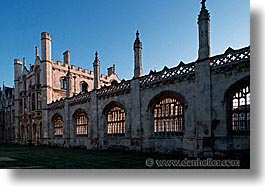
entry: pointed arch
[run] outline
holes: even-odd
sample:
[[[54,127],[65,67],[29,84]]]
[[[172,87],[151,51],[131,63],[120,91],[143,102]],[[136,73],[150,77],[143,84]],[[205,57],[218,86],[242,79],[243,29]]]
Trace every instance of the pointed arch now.
[[[150,111],[153,131],[156,137],[157,136],[164,136],[168,135],[172,136],[177,135],[183,135],[183,133],[185,126],[185,117],[184,113],[185,109],[185,100],[183,96],[173,91],[162,91],[151,99],[148,106],[148,110]]]
[[[229,87],[225,94],[225,99],[224,97],[227,107],[227,120],[229,132],[232,135],[249,136],[250,132],[250,76],[248,76],[238,81]]]
[[[61,89],[62,89],[66,90],[67,88],[67,81],[65,76],[62,76],[60,79],[60,85]]]
[[[79,108],[74,112],[73,117],[73,119],[75,124],[76,130],[76,135],[79,136],[87,136],[88,134],[88,125],[89,119],[87,115],[86,111],[80,108]]]
[[[52,121],[54,129],[54,136],[57,137],[62,137],[63,135],[63,129],[64,125],[63,118],[59,113],[55,113],[52,118]]]
[[[88,83],[84,81],[81,81],[80,84],[80,92],[87,92],[88,90]]]
[[[112,101],[108,104],[107,104],[103,110],[103,114],[106,118],[107,124],[107,134],[110,136],[125,136],[125,130],[126,122],[125,124],[126,118],[126,112],[124,106],[120,103],[116,101]]]

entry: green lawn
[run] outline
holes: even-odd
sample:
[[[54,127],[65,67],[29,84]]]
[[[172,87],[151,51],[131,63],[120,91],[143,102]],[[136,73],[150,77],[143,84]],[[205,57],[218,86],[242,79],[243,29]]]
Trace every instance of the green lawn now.
[[[0,145],[0,169],[22,169],[26,168],[33,169],[110,169],[131,169],[162,168],[229,168],[227,167],[184,167],[164,166],[162,167],[158,165],[156,160],[183,160],[188,159],[184,157],[180,157],[176,155],[164,155],[143,153],[131,152],[107,151],[94,151],[82,149],[69,149],[50,147],[31,147],[15,145]],[[249,156],[244,157],[239,159],[240,161],[240,167],[229,167],[232,168],[249,168]],[[226,158],[232,160],[236,158],[230,158]],[[227,160],[224,157],[223,160]],[[151,164],[151,166],[146,166]],[[195,158],[192,160],[196,160]]]
[[[48,168],[55,169],[53,168],[62,169],[78,169],[101,168],[150,168],[145,165],[146,158],[173,158],[172,156],[164,155],[165,156],[154,154],[147,154],[132,152],[124,152],[102,151],[91,151],[83,149],[67,149],[51,147],[30,147],[14,145],[0,145],[0,168],[12,169],[21,168],[37,168],[44,169]]]

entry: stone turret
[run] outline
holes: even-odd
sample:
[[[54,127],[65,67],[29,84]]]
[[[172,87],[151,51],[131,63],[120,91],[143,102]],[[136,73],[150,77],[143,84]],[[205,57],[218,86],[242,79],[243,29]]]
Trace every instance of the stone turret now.
[[[108,68],[107,71],[108,69],[108,76],[115,75],[115,65],[113,63],[113,66]]]
[[[95,55],[95,59],[93,64],[94,70],[94,89],[99,89],[100,87],[100,62],[98,58],[98,52],[96,52]]]
[[[133,47],[134,51],[134,78],[141,77],[142,75],[142,42],[140,41],[139,34],[138,30],[137,29],[136,38],[136,39],[134,43],[134,49]]]
[[[42,61],[49,61],[50,63],[51,59],[51,35],[47,32],[42,32],[41,35],[41,45],[42,49],[41,47],[42,55]]]
[[[14,79],[15,81],[18,80],[18,79],[22,72],[22,61],[19,59],[14,59],[14,77],[15,75]]]
[[[42,96],[44,97],[45,101],[42,102],[43,106],[43,107],[48,104],[52,102],[52,75],[53,77],[52,70],[51,51],[51,36],[50,34],[46,32],[42,32],[41,35],[41,43],[42,49],[41,47],[42,55],[42,62],[41,60],[42,66],[42,74],[41,72],[42,79],[41,77],[42,83],[41,81],[42,87]]]
[[[53,89],[52,85],[53,86],[52,82],[53,76],[52,70],[51,51],[51,36],[50,34],[46,32],[42,32],[41,35],[41,51],[42,55],[41,64],[41,87],[42,103],[41,107],[42,111],[43,137],[44,143],[48,143],[47,142],[50,137],[49,128],[48,107],[48,104],[52,102],[52,98],[53,94],[52,95]]]
[[[22,61],[19,59],[15,59],[14,62],[14,99],[15,111],[14,116],[15,132],[15,139],[17,143],[18,141],[18,136],[19,130],[18,132],[19,126],[19,96],[20,98],[19,91],[19,77],[21,76],[22,72]]]
[[[64,59],[64,64],[66,65],[70,65],[70,51],[66,50],[68,51],[66,51],[63,53]]]
[[[210,14],[205,5],[206,1],[207,0],[202,0],[201,4],[202,4],[201,10],[199,15],[198,18],[198,22],[199,40],[199,45],[198,56],[199,60],[204,59],[210,57]]]

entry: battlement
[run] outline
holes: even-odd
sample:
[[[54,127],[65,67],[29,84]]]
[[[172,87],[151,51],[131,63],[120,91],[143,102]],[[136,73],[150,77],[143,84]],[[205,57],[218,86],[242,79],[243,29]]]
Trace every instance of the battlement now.
[[[47,32],[42,32],[41,35],[41,39],[46,39],[51,40],[51,34],[50,34]]]
[[[91,76],[95,73],[94,72],[87,69],[83,69],[82,67],[78,67],[75,65],[70,65],[70,66],[71,73],[76,74],[81,74]],[[57,60],[59,61],[53,62],[53,65],[54,69],[60,69],[58,70],[68,71],[68,67],[69,65],[67,64],[63,64],[62,61],[61,61]]]
[[[14,59],[14,65],[19,64],[17,65],[22,65],[22,60],[20,59]]]
[[[83,73],[81,74],[85,74],[89,76],[93,76],[94,74],[94,72],[90,70],[86,69],[84,69],[81,67],[79,67],[75,65],[71,65],[70,67],[71,73],[78,74]],[[53,67],[56,69],[67,71],[68,69],[68,65],[63,63],[64,62],[57,60],[55,63],[52,59],[53,63]],[[108,75],[102,74],[100,75],[100,79],[103,80],[107,80],[109,76],[110,77],[112,74],[116,74],[112,71],[114,71],[114,67],[111,67],[107,69],[111,69],[112,73],[108,73]]]

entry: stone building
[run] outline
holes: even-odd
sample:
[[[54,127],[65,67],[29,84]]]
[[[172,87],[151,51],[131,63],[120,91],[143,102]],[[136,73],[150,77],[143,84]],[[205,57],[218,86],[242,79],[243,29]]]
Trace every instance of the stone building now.
[[[0,143],[7,142],[13,142],[11,141],[15,139],[15,135],[14,116],[15,111],[14,108],[14,89],[10,87],[6,87],[3,82],[3,86],[2,90],[0,87]]]
[[[27,144],[42,144],[65,147],[83,147],[89,149],[114,149],[133,150],[147,152],[182,153],[189,157],[208,156],[223,156],[231,152],[249,150],[250,146],[250,46],[235,50],[229,47],[223,54],[211,56],[210,50],[210,15],[205,5],[205,1],[202,1],[202,6],[198,18],[199,43],[198,60],[185,64],[181,61],[178,66],[171,68],[164,67],[162,71],[151,71],[146,75],[142,74],[142,45],[138,30],[133,47],[134,53],[134,77],[129,80],[120,80],[115,73],[115,66],[109,68],[107,76],[100,75],[100,62],[97,52],[93,64],[94,72],[89,72],[76,67],[70,64],[70,51],[65,51],[64,56],[64,63],[51,60],[51,35],[45,32],[41,34],[42,59],[36,47],[36,63],[27,70],[26,65],[26,60],[15,60],[14,66],[15,72],[15,83],[13,103],[14,113],[14,120],[10,127],[14,127],[13,142]],[[7,136],[2,134],[4,143]]]

